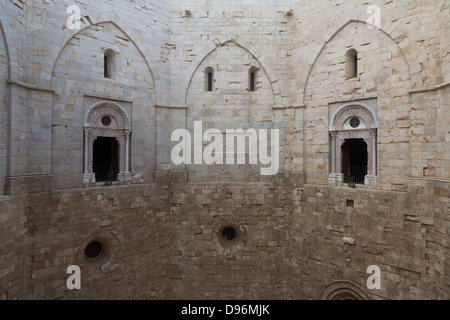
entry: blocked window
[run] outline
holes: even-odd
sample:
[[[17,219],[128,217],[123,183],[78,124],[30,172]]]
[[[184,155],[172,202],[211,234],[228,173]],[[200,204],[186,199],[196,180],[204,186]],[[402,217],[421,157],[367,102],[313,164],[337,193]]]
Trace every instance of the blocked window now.
[[[357,78],[358,76],[358,54],[356,50],[355,49],[351,49],[347,51],[346,56],[346,61],[345,66],[346,64],[345,71],[346,79],[349,80],[347,79]]]

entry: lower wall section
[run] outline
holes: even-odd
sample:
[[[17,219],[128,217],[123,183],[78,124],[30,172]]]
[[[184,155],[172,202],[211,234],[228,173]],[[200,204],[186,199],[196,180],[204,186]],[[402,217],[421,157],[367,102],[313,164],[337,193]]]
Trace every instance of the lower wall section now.
[[[374,191],[359,189],[313,186],[306,186],[300,189],[299,201],[293,216],[294,221],[291,233],[295,239],[292,244],[294,269],[293,276],[298,286],[293,296],[318,298],[321,291],[334,281],[343,280],[350,281],[366,291],[372,299],[449,299],[449,293],[449,220],[448,210],[450,193],[448,182],[444,183],[424,182],[419,184],[411,180],[407,193]],[[367,273],[369,266],[377,266],[380,271],[380,289],[367,290],[367,280],[374,272]]]
[[[27,214],[29,210],[26,206],[26,197],[22,196],[14,196],[8,197],[4,196],[0,196],[0,300],[11,299],[24,296],[29,291],[27,281],[30,277],[31,272],[28,240],[29,240],[32,234],[32,223],[28,219]]]
[[[174,253],[172,258],[174,270],[171,281],[171,298],[180,299],[291,299],[290,260],[290,231],[292,204],[292,189],[288,187],[279,187],[264,183],[234,184],[221,184],[189,183],[175,188],[175,193],[172,199],[173,227],[175,231]],[[224,239],[223,230],[232,227],[236,232],[236,238],[230,241]]]
[[[409,180],[408,192],[386,192],[367,189],[310,185],[296,186],[267,183],[182,183],[116,186],[61,190],[0,198],[1,209],[0,294],[1,299],[307,299],[330,298],[415,299],[449,299],[449,185],[448,181]],[[81,290],[69,290],[66,285],[69,265],[79,265],[81,270]],[[380,268],[380,289],[367,289],[367,268],[374,265]],[[85,254],[94,254],[98,241],[103,249],[97,258],[90,259]],[[85,252],[90,243],[94,251]]]
[[[29,200],[31,218],[34,222],[34,232],[29,253],[33,262],[31,277],[26,281],[31,290],[28,295],[19,298],[48,299],[156,299],[164,297],[164,286],[170,270],[170,256],[173,232],[171,228],[167,186],[141,185],[139,186],[115,186],[100,188],[64,190],[47,193],[38,193],[30,195]],[[66,281],[70,275],[65,273],[69,265],[78,265],[81,269],[81,290],[67,290]],[[88,259],[85,254],[85,249],[88,244],[96,241],[102,243],[102,254],[96,259]]]

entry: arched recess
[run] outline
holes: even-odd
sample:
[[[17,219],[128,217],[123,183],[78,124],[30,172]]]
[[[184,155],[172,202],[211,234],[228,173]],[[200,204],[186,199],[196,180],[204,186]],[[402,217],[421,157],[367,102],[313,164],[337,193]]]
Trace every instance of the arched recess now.
[[[111,138],[118,142],[117,158],[118,162],[117,166],[119,171],[117,181],[129,181],[132,177],[129,167],[130,161],[130,138],[132,125],[130,117],[125,109],[118,103],[111,101],[101,101],[92,105],[87,111],[84,117],[84,164],[83,183],[88,184],[97,182],[94,159],[94,142],[99,138]],[[103,121],[106,117],[109,121]],[[112,161],[110,165],[112,168]]]
[[[331,117],[329,130],[331,150],[331,171],[329,177],[329,183],[333,185],[345,182],[351,182],[362,183],[372,186],[376,184],[377,168],[377,137],[378,121],[375,111],[371,107],[360,102],[351,102],[343,105],[335,111]],[[351,143],[361,142],[366,143],[362,150],[358,150],[365,154],[366,160],[355,159],[353,166],[352,157],[349,150],[343,147]],[[348,125],[351,119],[357,119],[357,123],[353,126]],[[358,176],[357,182],[353,179]],[[358,143],[354,145],[357,148]],[[357,153],[355,158],[359,157]]]
[[[126,35],[138,51],[145,62],[152,79],[152,83],[154,88],[155,100],[155,105],[158,105],[158,99],[157,88],[164,87],[159,84],[161,78],[155,65],[151,65],[141,48],[145,48],[144,44],[139,42],[131,29],[126,27],[126,25],[119,22],[120,20],[118,16],[108,13],[104,13],[82,18],[82,23],[85,23],[80,30],[76,30],[75,34],[72,30],[66,29],[63,44],[57,51],[58,55],[52,58],[53,63],[50,70],[43,68],[41,72],[41,78],[44,79],[48,73],[51,76],[50,83],[53,88],[53,76],[56,65],[63,50],[70,41],[79,34],[88,28],[101,24],[110,23]]]
[[[350,281],[344,280],[339,280],[341,281],[336,281],[329,284],[322,289],[319,295],[319,300],[371,300],[371,297],[361,288],[357,285]]]
[[[185,78],[189,79],[184,92],[184,104],[187,105],[188,95],[192,80],[199,67],[206,58],[214,52],[214,51],[230,42],[247,51],[260,65],[262,70],[268,78],[274,97],[274,106],[281,106],[281,93],[277,78],[276,77],[274,72],[270,66],[264,63],[267,60],[258,49],[258,48],[252,45],[243,39],[236,36],[228,35],[223,35],[223,36],[211,42],[201,50],[185,73]]]
[[[312,54],[309,55],[307,62],[309,67],[308,72],[300,81],[300,85],[303,89],[303,93],[301,97],[301,103],[303,106],[306,102],[306,94],[310,77],[315,66],[316,62],[321,55],[323,51],[330,42],[343,30],[352,23],[359,23],[369,27],[369,25],[366,21],[362,21],[357,19],[351,19],[342,25],[337,26],[333,29],[327,34],[322,37],[327,40],[321,45],[316,46],[312,51],[311,49]],[[402,49],[392,36],[382,28],[375,29],[378,30],[387,36],[399,49],[406,64],[408,69],[409,76],[411,79],[411,74],[410,70],[420,65],[418,59],[413,55],[409,56],[410,61],[407,59],[405,54]],[[393,27],[392,29],[391,34],[393,31]]]

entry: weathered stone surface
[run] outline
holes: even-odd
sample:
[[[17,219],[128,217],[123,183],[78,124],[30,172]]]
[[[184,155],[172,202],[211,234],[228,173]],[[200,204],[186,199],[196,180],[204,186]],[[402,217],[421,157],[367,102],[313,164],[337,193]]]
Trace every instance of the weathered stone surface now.
[[[447,1],[344,1],[331,5],[329,1],[268,0],[260,1],[163,1],[151,0],[77,1],[82,13],[81,30],[71,30],[66,26],[68,1],[0,1],[0,186],[0,256],[0,299],[312,299],[334,297],[385,299],[448,299],[450,290],[449,265],[450,194],[450,102],[449,8]],[[279,129],[280,165],[276,176],[261,176],[262,164],[174,164],[171,159],[173,130],[182,128],[194,135],[194,121],[203,121],[203,129]],[[95,182],[90,150],[99,134],[118,140],[118,182]],[[368,174],[353,188],[345,182],[342,166],[332,171],[333,164],[343,164],[342,143],[353,137],[364,139],[368,147]],[[82,291],[67,290],[67,266],[75,264],[82,268]],[[373,264],[381,269],[381,290],[367,289],[367,268]],[[346,77],[346,53],[352,48],[357,50],[358,72],[355,78]],[[381,28],[368,28],[368,5],[378,5],[381,10]],[[84,249],[93,241],[102,242],[103,250],[97,261],[88,259]],[[353,116],[362,117],[369,127],[352,131],[347,122]],[[227,241],[222,234],[227,227],[235,228],[235,239]],[[104,56],[112,53],[108,77],[104,73]],[[213,91],[207,92],[207,72],[213,70]],[[255,71],[255,92],[250,90],[250,73]],[[102,124],[102,116],[109,116],[112,124]],[[89,116],[97,102],[102,106]],[[333,114],[340,123],[333,128]],[[336,113],[347,105],[355,108]]]

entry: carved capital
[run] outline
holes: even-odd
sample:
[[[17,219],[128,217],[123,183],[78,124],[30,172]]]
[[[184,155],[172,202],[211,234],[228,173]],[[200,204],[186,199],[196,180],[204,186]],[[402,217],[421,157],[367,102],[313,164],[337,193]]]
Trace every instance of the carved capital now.
[[[85,136],[89,136],[90,133],[92,129],[90,128],[86,128],[85,126],[84,130],[84,134]]]
[[[126,138],[130,138],[129,137],[131,133],[131,129],[125,129],[124,131],[124,135]]]
[[[377,135],[377,129],[370,129],[369,132],[370,132],[370,136],[372,137],[376,137]]]

